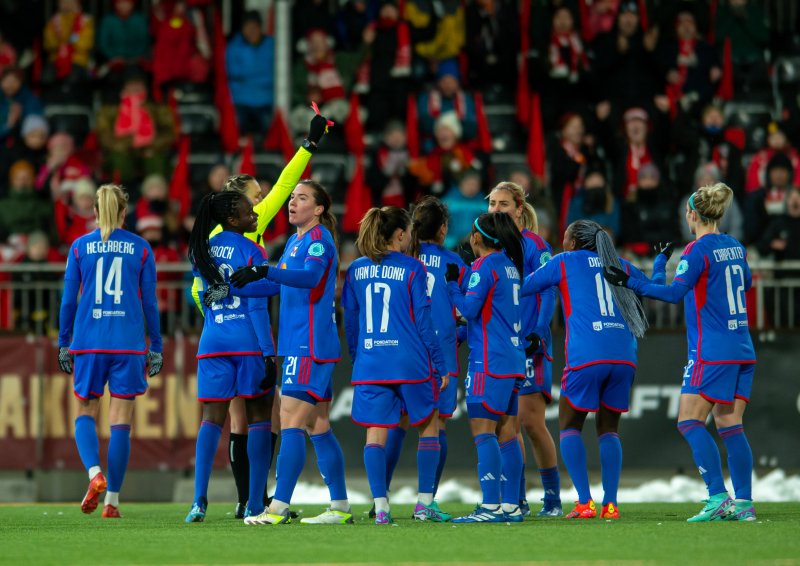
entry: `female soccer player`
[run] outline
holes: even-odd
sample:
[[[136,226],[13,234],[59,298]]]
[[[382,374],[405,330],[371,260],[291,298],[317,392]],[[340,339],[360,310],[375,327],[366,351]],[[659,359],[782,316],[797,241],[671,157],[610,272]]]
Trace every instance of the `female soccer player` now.
[[[552,341],[550,327],[555,305],[555,289],[549,289],[537,295],[521,299],[523,329],[520,333],[526,340],[526,376],[519,385],[519,416],[521,427],[525,429],[531,441],[535,458],[544,490],[543,506],[537,516],[556,517],[563,515],[560,494],[560,478],[555,444],[545,422],[546,407],[552,400]],[[519,185],[509,182],[500,182],[489,194],[489,212],[504,212],[510,216],[522,234],[524,255],[523,278],[547,263],[552,256],[552,247],[537,234],[538,224],[535,210],[525,199],[524,191]],[[523,467],[519,490],[520,504],[525,515],[530,513],[526,497],[526,481]],[[520,435],[521,449],[525,445]]]
[[[334,297],[338,268],[338,255],[335,237],[336,220],[331,211],[331,197],[320,184],[311,180],[303,180],[294,188],[289,203],[289,221],[298,231],[290,237],[277,267],[270,268],[267,264],[242,268],[230,278],[235,287],[256,288],[254,282],[264,278],[281,289],[278,353],[284,357],[283,369],[281,417],[281,445],[277,472],[278,482],[272,502],[264,513],[246,518],[247,524],[281,524],[290,522],[289,506],[294,489],[304,466],[306,446],[305,433],[309,434],[316,451],[320,471],[330,491],[331,504],[328,510],[315,517],[302,519],[301,523],[322,524],[353,523],[345,482],[343,453],[329,422],[329,409],[332,396],[332,379],[335,363],[341,359],[340,344],[335,320]]]
[[[88,472],[90,482],[80,510],[91,514],[98,505],[100,494],[108,488],[102,514],[103,518],[119,518],[119,496],[130,455],[130,430],[135,397],[146,392],[145,364],[149,365],[148,376],[152,377],[160,372],[162,365],[162,348],[156,292],[156,269],[151,246],[140,237],[122,229],[127,212],[128,196],[118,185],[102,185],[96,193],[95,211],[99,228],[73,242],[68,256],[60,315],[59,350],[59,368],[66,373],[72,373],[74,360],[74,393],[78,400],[79,414],[75,422],[75,439],[81,459]],[[96,422],[100,400],[107,382],[111,396],[110,409],[111,434],[108,451],[108,482],[101,470]],[[145,326],[150,340],[150,348],[146,347]]]
[[[465,294],[458,283],[461,273],[457,264],[447,264],[446,276],[448,293],[458,309],[468,321],[469,364],[465,387],[470,426],[478,452],[478,475],[483,495],[482,504],[469,515],[452,520],[456,523],[522,521],[524,517],[519,506],[519,486],[523,463],[515,424],[510,418],[517,415],[517,396],[516,379],[524,377],[525,357],[520,331],[522,314],[519,303],[523,264],[522,236],[509,216],[503,213],[484,213],[475,220],[470,238],[470,244],[476,256],[468,281],[468,289]],[[501,473],[513,489],[500,490]]]
[[[226,180],[223,191],[234,191],[244,194],[250,200],[258,217],[258,224],[256,230],[244,234],[247,238],[260,245],[262,241],[262,235],[272,220],[278,213],[300,179],[316,149],[318,144],[327,131],[328,120],[316,112],[310,123],[308,136],[296,153],[283,170],[267,196],[262,201],[260,185],[254,177],[244,174],[235,175]],[[249,461],[247,455],[247,432],[248,428],[243,399],[235,398],[230,403],[229,410],[231,421],[228,451],[229,460],[237,488],[238,502],[235,512],[236,519],[244,517],[249,489]],[[276,397],[273,407],[273,428],[271,439],[273,455],[280,429],[279,413],[280,409],[280,398]],[[196,276],[192,290],[192,295],[199,309],[203,311],[201,303],[202,279]],[[210,236],[214,236],[223,230],[218,224],[211,232]]]
[[[342,296],[348,345],[353,364],[352,383],[355,387],[351,417],[355,423],[367,428],[364,461],[375,506],[375,524],[388,524],[392,522],[386,491],[386,453],[387,429],[396,427],[400,421],[401,405],[405,407],[411,426],[417,427],[420,435],[417,454],[418,476],[418,499],[414,512],[414,519],[441,521],[441,515],[432,507],[435,478],[440,454],[437,405],[440,388],[446,389],[449,379],[448,370],[431,319],[426,270],[418,260],[405,255],[411,240],[409,215],[404,209],[389,206],[370,209],[361,221],[357,243],[359,250],[366,255],[354,261],[347,272]]]
[[[626,273],[608,268],[607,279],[615,285],[624,285],[642,295],[673,303],[684,299],[689,354],[683,377],[679,410],[678,429],[690,445],[694,459],[707,486],[709,497],[703,509],[687,521],[702,522],[723,519],[753,521],[757,517],[752,501],[752,453],[743,429],[743,415],[750,396],[755,366],[755,353],[748,327],[745,293],[751,286],[752,280],[745,249],[735,238],[719,233],[718,223],[732,202],[733,192],[727,185],[719,183],[700,188],[688,199],[685,219],[696,239],[685,248],[671,285],[664,285],[628,278]],[[729,497],[723,482],[720,453],[705,425],[709,413],[713,413],[715,424],[728,452],[728,463],[736,498],[735,502]]]
[[[603,266],[621,266],[610,236],[597,223],[586,220],[579,220],[570,225],[565,233],[563,244],[565,252],[557,255],[525,280],[522,291],[524,297],[558,286],[566,327],[565,352],[566,364],[562,378],[559,405],[560,444],[562,457],[579,496],[576,507],[566,518],[594,518],[597,514],[595,504],[590,493],[585,450],[581,435],[584,422],[589,412],[596,412],[596,425],[599,442],[604,496],[601,518],[618,518],[617,493],[622,462],[622,451],[618,430],[620,415],[628,410],[630,392],[636,368],[636,338],[644,335],[647,325],[640,303],[634,294],[605,284],[602,273]],[[638,269],[624,261],[625,273],[636,278],[646,278]]]
[[[248,508],[252,514],[263,512],[263,497],[271,454],[271,414],[277,370],[274,359],[275,354],[266,302],[263,298],[232,297],[211,302],[205,308],[205,321],[198,348],[198,398],[203,404],[203,420],[197,437],[195,469],[195,493],[193,505],[185,522],[200,522],[204,520],[208,503],[206,494],[215,452],[227,414],[230,399],[244,397],[249,426],[247,451],[250,465],[250,489]],[[223,283],[238,267],[266,263],[265,252],[244,235],[256,229],[257,217],[250,202],[244,195],[234,191],[224,191],[206,196],[201,203],[189,241],[189,256],[197,275],[203,278],[203,287]],[[216,224],[221,224],[224,230],[209,239],[208,235]],[[274,285],[274,294],[279,288]]]

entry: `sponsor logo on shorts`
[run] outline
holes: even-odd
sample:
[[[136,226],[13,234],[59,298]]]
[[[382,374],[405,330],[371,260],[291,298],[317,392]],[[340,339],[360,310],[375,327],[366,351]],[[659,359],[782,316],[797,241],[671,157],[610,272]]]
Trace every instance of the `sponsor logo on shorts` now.
[[[319,242],[314,242],[309,246],[308,250],[308,254],[315,257],[318,257],[323,255],[325,251],[324,245]]]

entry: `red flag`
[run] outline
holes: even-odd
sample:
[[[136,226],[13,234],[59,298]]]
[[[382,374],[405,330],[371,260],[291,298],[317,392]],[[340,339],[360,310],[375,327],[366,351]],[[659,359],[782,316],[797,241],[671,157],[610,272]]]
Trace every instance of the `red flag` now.
[[[189,166],[188,161],[190,150],[190,138],[186,135],[181,135],[178,144],[178,160],[171,179],[169,190],[169,198],[171,202],[179,206],[179,217],[182,219],[188,213],[191,202],[191,189],[189,183]]]
[[[516,100],[517,117],[518,121],[527,126],[530,120],[530,95],[528,82],[527,61],[527,55],[530,48],[530,38],[528,32],[531,11],[530,0],[522,0],[520,18],[520,51],[519,55]]]
[[[215,88],[215,104],[218,110],[220,118],[219,133],[224,150],[229,153],[233,153],[239,149],[239,134],[235,111],[230,94],[225,65],[225,39],[219,10],[215,10],[213,26],[213,57]]]
[[[591,40],[590,20],[589,8],[588,8],[586,0],[579,0],[579,12],[580,22],[581,36],[584,42],[587,42]]]
[[[350,152],[357,156],[362,156],[365,150],[364,137],[364,132],[363,127],[359,113],[359,99],[357,93],[352,93],[350,99],[350,110],[347,118],[344,124],[344,134],[347,147]]]
[[[732,100],[734,95],[733,69],[732,58],[732,47],[730,37],[725,38],[723,51],[722,74],[717,91],[717,97],[727,101]]]
[[[646,4],[645,0],[638,0],[639,18],[640,24],[644,32],[648,31],[649,24]]]
[[[709,23],[708,27],[707,40],[709,44],[715,44],[716,20],[718,5],[718,0],[710,0],[709,7]]]
[[[417,109],[416,99],[414,95],[409,95],[407,101],[406,131],[407,135],[407,143],[409,155],[410,157],[414,158],[419,156],[420,148],[419,129]]]
[[[280,151],[287,162],[291,159],[295,152],[294,144],[282,110],[276,108],[273,118],[272,123],[264,139],[263,148],[272,151]]]
[[[485,112],[482,96],[478,91],[474,95],[476,115],[477,119],[477,135],[478,149],[489,154],[492,150],[492,139],[488,124],[488,121]]]
[[[253,140],[251,136],[248,136],[246,144],[242,152],[241,161],[239,168],[239,173],[253,176],[257,175],[253,158],[254,153]]]
[[[529,138],[527,152],[528,163],[534,176],[543,179],[545,175],[545,152],[544,139],[539,92],[534,92],[531,97],[530,104],[530,115],[531,119],[529,133]]]
[[[372,205],[372,197],[369,189],[366,185],[363,160],[363,156],[356,156],[356,167],[345,197],[345,210],[342,220],[342,231],[349,233],[357,233],[360,221]]]

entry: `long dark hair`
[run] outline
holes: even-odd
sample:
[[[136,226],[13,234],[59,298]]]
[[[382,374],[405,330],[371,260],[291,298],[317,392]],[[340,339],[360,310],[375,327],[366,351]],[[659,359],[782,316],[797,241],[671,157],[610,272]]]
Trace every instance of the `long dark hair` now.
[[[613,266],[619,269],[623,268],[611,238],[598,223],[590,220],[580,220],[573,222],[566,230],[575,241],[577,249],[592,251],[597,253],[603,266],[608,267]],[[615,302],[620,308],[621,313],[633,334],[638,337],[643,337],[648,327],[648,322],[642,306],[636,294],[628,288],[614,285],[610,286]]]
[[[434,241],[438,236],[439,231],[442,226],[449,223],[449,213],[446,205],[437,198],[433,196],[426,196],[413,208],[412,215],[412,239],[409,254],[414,257],[418,257],[420,253],[420,243],[423,241]]]
[[[244,194],[234,190],[230,190],[206,195],[202,200],[189,239],[189,259],[208,283],[217,284],[225,282],[211,254],[209,243],[209,234],[219,223],[224,227],[228,225],[228,219],[236,215],[236,210],[241,201],[247,201]]]
[[[496,250],[503,250],[515,266],[522,278],[524,271],[524,260],[522,236],[514,221],[508,214],[499,212],[481,214],[473,223],[472,232],[480,233],[485,247]]]
[[[407,230],[410,223],[410,215],[406,210],[393,206],[385,206],[381,208],[370,208],[360,222],[356,244],[360,252],[374,262],[379,263],[388,252],[388,245],[393,235],[397,229]]]
[[[334,240],[335,245],[338,250],[339,246],[339,240],[337,230],[337,220],[331,210],[332,200],[329,194],[323,185],[311,179],[302,179],[297,184],[307,186],[312,189],[313,194],[316,206],[323,206],[323,211],[320,217],[319,221],[331,234]]]

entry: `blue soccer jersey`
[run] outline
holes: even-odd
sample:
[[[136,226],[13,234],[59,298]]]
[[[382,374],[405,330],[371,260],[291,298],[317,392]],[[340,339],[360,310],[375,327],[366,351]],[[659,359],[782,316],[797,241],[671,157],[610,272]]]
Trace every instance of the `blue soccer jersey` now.
[[[586,250],[561,253],[553,257],[548,263],[526,278],[523,287],[523,295],[538,293],[550,287],[558,287],[561,297],[562,307],[566,325],[565,353],[567,370],[575,370],[595,364],[625,364],[636,366],[636,341],[614,300],[611,288],[604,278],[601,260],[595,252]],[[623,260],[623,266],[631,276],[631,280],[639,279],[646,280],[642,272]]]
[[[342,297],[345,314],[345,327],[350,354],[354,361],[352,384],[382,384],[423,382],[430,378],[434,368],[443,376],[447,370],[439,342],[432,325],[429,299],[426,287],[426,271],[424,265],[416,259],[397,252],[390,252],[377,264],[365,256],[353,262],[347,272]]]
[[[419,260],[425,265],[427,273],[426,277],[427,291],[431,301],[431,310],[433,326],[441,344],[446,365],[451,376],[458,376],[460,372],[459,362],[457,352],[457,341],[456,308],[447,291],[447,286],[445,278],[446,267],[448,263],[453,263],[459,266],[461,276],[460,281],[466,282],[464,277],[467,267],[457,254],[437,244],[429,243],[421,243]]]
[[[123,229],[113,230],[107,241],[103,242],[99,228],[75,240],[69,251],[65,274],[65,290],[62,302],[59,339],[59,346],[68,346],[74,354],[99,353],[145,354],[146,350],[145,327],[146,320],[152,351],[162,352],[158,310],[155,292],[156,270],[152,249],[144,239]],[[78,287],[81,291],[81,300],[75,305]]]
[[[316,363],[333,362],[341,360],[341,350],[335,318],[335,291],[338,268],[338,255],[333,237],[323,225],[317,225],[299,237],[295,234],[289,238],[278,267],[269,270],[267,279],[281,285],[280,315],[278,337],[278,354],[284,356],[310,356]]]
[[[543,353],[552,360],[552,342],[550,334],[550,326],[555,306],[555,289],[547,289],[541,293],[521,298],[522,320],[523,327],[520,335],[523,339],[534,331],[547,343],[547,350]],[[524,228],[522,232],[524,257],[523,278],[529,275],[547,263],[552,258],[552,247],[538,235]]]
[[[683,298],[689,351],[696,350],[697,361],[705,363],[755,363],[755,354],[748,323],[745,294],[752,284],[751,274],[746,258],[746,250],[736,239],[725,234],[708,234],[687,245],[682,255],[672,284],[668,286],[642,281],[629,280],[628,287],[645,296],[676,303]]]
[[[238,355],[267,356],[276,355],[271,333],[270,324],[266,298],[260,297],[230,296],[213,304],[210,308],[204,305],[204,324],[198,347],[197,358]],[[240,234],[228,231],[222,231],[209,240],[212,256],[225,280],[238,268],[253,265],[261,265],[266,263],[266,252],[259,246]],[[195,269],[195,276],[202,277],[200,273]],[[272,284],[276,293],[279,289],[277,285]],[[207,282],[203,280],[203,289],[207,286]]]
[[[469,273],[467,290],[464,295],[456,282],[448,282],[448,291],[459,310],[468,322],[469,363],[471,369],[499,378],[522,378],[525,373],[524,341],[520,334],[522,327],[520,301],[521,277],[517,269],[505,253],[495,252],[475,260]]]

